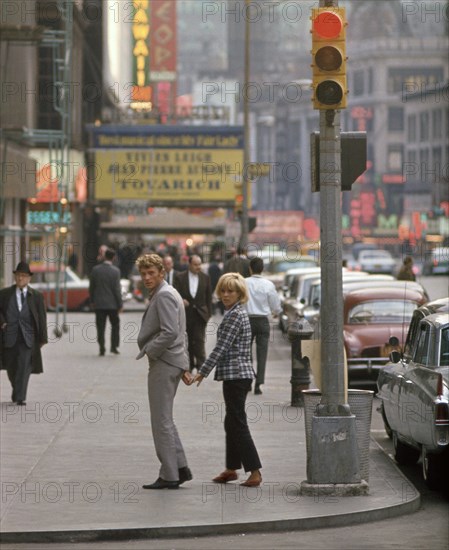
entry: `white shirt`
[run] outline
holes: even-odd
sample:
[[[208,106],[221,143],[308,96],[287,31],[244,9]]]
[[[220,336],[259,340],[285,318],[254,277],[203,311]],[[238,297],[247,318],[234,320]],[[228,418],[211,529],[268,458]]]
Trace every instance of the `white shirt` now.
[[[252,275],[251,277],[244,279],[248,289],[249,301],[245,304],[248,314],[248,315],[269,316],[271,313],[275,315],[279,314],[282,310],[279,297],[274,284],[260,275]]]
[[[19,287],[16,287],[16,298],[19,311],[23,310],[22,309],[21,290]],[[24,287],[22,290],[26,301],[27,290],[27,287]]]
[[[169,271],[171,272],[167,272],[166,277],[166,281],[171,285],[173,285],[173,283],[174,269],[173,269]]]
[[[200,275],[192,273],[189,269],[188,273],[189,287],[189,291],[193,299],[195,297],[197,293],[199,281],[199,276]]]

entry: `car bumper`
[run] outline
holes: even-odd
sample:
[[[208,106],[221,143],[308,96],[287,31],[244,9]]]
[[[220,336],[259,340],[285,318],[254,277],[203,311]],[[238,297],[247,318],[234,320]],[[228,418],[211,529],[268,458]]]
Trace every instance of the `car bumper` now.
[[[347,362],[348,366],[348,381],[351,386],[355,387],[368,385],[377,387],[377,380],[381,369],[388,363],[388,357],[377,357],[375,358],[348,358]]]

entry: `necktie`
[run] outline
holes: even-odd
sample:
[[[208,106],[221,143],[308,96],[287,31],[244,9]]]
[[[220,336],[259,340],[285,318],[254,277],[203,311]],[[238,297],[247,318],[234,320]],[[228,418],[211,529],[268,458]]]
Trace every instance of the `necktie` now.
[[[23,307],[25,299],[25,296],[23,291],[22,288],[20,292],[21,294],[21,303],[22,307]]]

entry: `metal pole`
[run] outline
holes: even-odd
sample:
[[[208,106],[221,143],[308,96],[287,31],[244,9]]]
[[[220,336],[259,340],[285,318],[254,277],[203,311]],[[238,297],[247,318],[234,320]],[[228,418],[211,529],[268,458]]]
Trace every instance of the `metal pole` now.
[[[241,221],[241,226],[240,245],[244,247],[248,244],[249,223],[248,214],[248,189],[249,183],[248,178],[248,174],[250,138],[249,117],[249,107],[248,88],[250,77],[250,20],[248,15],[248,11],[250,7],[250,0],[245,0],[245,33],[244,56],[244,81],[243,94],[244,116],[244,147],[242,177],[242,191],[243,199]]]
[[[343,334],[342,260],[341,191],[341,157],[340,114],[338,110],[320,111],[320,220],[321,242],[321,282],[322,294],[321,317],[321,340],[322,398],[318,410],[318,415],[341,416],[350,415],[349,407],[345,402]]]
[[[321,282],[322,295],[321,316],[321,360],[322,398],[312,418],[311,435],[311,451],[307,466],[307,484],[302,485],[303,493],[326,490],[330,494],[359,494],[367,489],[361,482],[356,435],[356,423],[345,397],[344,373],[343,321],[341,207],[341,155],[340,112],[336,110],[320,110],[320,182]],[[320,0],[320,7],[338,7],[338,0]]]

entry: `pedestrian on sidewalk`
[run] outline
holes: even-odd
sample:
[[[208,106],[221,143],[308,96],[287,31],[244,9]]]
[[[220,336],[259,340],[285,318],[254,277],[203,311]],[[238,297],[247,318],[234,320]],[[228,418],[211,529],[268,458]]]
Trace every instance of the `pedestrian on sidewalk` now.
[[[188,370],[189,366],[186,337],[186,321],[183,301],[178,292],[164,280],[165,274],[162,258],[157,254],[146,254],[139,257],[136,262],[143,284],[149,292],[149,303],[143,317],[137,342],[140,350],[137,359],[147,356],[149,365],[148,378],[148,394],[153,438],[157,456],[161,464],[158,478],[153,484],[143,485],[143,489],[176,489],[183,483],[192,479],[192,474],[188,466],[186,456],[173,419],[173,403],[181,377],[186,384],[191,384],[191,376]]]
[[[223,392],[226,413],[224,423],[226,438],[226,469],[212,480],[217,483],[224,483],[238,479],[237,470],[243,466],[245,472],[251,472],[247,480],[240,485],[251,487],[258,487],[262,481],[260,459],[248,427],[245,405],[246,398],[255,375],[252,367],[250,347],[251,343],[251,329],[247,313],[243,306],[248,300],[247,288],[243,277],[237,273],[226,273],[220,278],[216,288],[217,294],[223,302],[225,309],[225,314],[221,323],[218,328],[216,345],[193,379],[199,386],[203,379],[215,368],[215,380],[223,382]]]
[[[120,332],[120,319],[119,314],[122,310],[123,305],[121,292],[120,277],[120,269],[112,264],[115,254],[114,250],[108,248],[104,252],[104,261],[100,264],[94,267],[91,272],[89,290],[90,300],[95,313],[97,333],[97,340],[100,348],[99,355],[104,357],[105,353],[105,336],[106,322],[108,317],[111,325],[111,338],[110,351],[114,354],[119,354]]]
[[[248,301],[246,305],[246,309],[248,313],[252,333],[251,346],[255,340],[256,348],[256,354],[257,372],[254,393],[257,395],[263,394],[260,386],[264,384],[270,334],[270,325],[269,318],[271,314],[275,320],[282,311],[279,297],[274,284],[261,276],[264,266],[263,258],[255,257],[250,260],[250,270],[251,276],[245,279],[248,290]]]
[[[207,324],[212,314],[212,294],[210,280],[209,276],[201,271],[202,265],[202,261],[199,255],[194,255],[189,258],[188,270],[178,274],[174,281],[173,286],[177,289],[183,300],[185,308],[187,328],[188,348],[190,366],[190,370],[197,369],[202,365],[206,357],[205,345]]]
[[[7,370],[8,377],[12,387],[12,402],[22,406],[26,405],[26,397],[30,374],[38,374],[43,372],[43,365],[41,351],[41,347],[48,342],[46,310],[43,295],[28,285],[33,274],[27,262],[20,261],[14,272],[15,284],[10,287],[0,291],[0,319],[1,339],[0,368]]]
[[[413,268],[413,261],[412,257],[408,256],[406,256],[403,261],[403,264],[400,269],[397,276],[397,280],[401,280],[416,281],[416,277]]]

